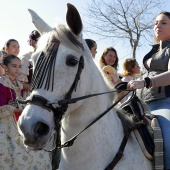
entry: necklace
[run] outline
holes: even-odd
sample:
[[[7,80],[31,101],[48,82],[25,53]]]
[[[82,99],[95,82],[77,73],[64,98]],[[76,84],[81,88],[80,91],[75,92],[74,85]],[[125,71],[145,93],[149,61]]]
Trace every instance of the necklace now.
[[[16,79],[16,77],[13,81],[9,76],[9,78],[11,82],[14,86],[18,86]]]

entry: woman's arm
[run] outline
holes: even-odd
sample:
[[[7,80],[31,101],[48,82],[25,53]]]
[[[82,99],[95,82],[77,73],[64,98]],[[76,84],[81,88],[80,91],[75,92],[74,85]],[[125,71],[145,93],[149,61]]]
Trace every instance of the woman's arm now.
[[[30,84],[29,84],[25,82],[23,82],[23,88],[25,91],[29,91],[30,87]]]
[[[165,86],[170,85],[170,70],[168,71],[167,71],[158,75],[155,76],[151,78],[149,78],[150,80],[150,84],[149,82],[148,87],[154,87]],[[130,88],[139,89],[146,87],[147,87],[147,84],[144,79],[142,80],[133,80],[128,83],[128,87]]]
[[[151,78],[151,86],[154,87],[165,86],[170,85],[170,70],[167,71],[156,76]]]

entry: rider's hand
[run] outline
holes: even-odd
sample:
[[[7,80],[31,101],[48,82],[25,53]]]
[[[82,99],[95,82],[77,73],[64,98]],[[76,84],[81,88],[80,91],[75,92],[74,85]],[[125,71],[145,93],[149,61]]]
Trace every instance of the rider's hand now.
[[[128,84],[128,89],[140,89],[145,87],[145,81],[143,80],[131,80]]]

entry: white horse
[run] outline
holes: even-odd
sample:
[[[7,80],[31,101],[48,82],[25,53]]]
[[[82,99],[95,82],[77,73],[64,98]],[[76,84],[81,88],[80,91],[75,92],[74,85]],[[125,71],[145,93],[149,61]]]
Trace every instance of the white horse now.
[[[53,29],[46,24],[36,13],[31,10],[30,11],[34,23],[37,28],[43,34],[37,45],[36,53],[32,56],[34,67],[34,73],[38,73],[35,67],[38,63],[37,60],[38,56],[43,56],[41,52],[44,51],[45,56],[48,50],[44,50],[46,46],[49,46],[59,40],[59,45],[55,60],[53,61],[54,65],[49,65],[50,68],[54,66],[54,82],[52,82],[53,78],[48,79],[49,75],[46,75],[42,80],[42,86],[35,85],[30,97],[31,98],[36,95],[39,97],[33,101],[28,103],[20,117],[18,125],[24,140],[24,144],[34,149],[43,149],[54,131],[55,124],[54,119],[57,115],[57,111],[53,111],[48,108],[48,105],[42,104],[44,102],[44,98],[49,102],[55,103],[60,100],[65,99],[69,90],[71,95],[67,95],[68,98],[73,98],[96,93],[110,91],[109,84],[101,73],[93,60],[89,50],[84,40],[81,35],[82,27],[82,22],[79,14],[75,7],[68,3],[67,20],[68,27],[61,25]],[[72,146],[61,149],[61,158],[59,168],[59,170],[103,170],[108,166],[115,156],[118,151],[124,135],[123,127],[121,121],[116,113],[115,109],[111,109],[105,116],[100,119],[77,137]],[[88,98],[69,105],[64,111],[66,114],[62,115],[61,126],[61,145],[77,134],[93,121],[97,117],[113,104],[113,95],[107,94],[89,98]],[[152,163],[147,159],[145,157],[133,134],[131,133],[125,148],[123,157],[120,160],[116,165],[114,169],[119,170],[148,170],[152,169]],[[80,74],[80,79],[73,85],[76,75],[79,71],[79,67],[82,67],[82,72]],[[44,85],[50,81],[49,89]],[[38,81],[39,72],[34,81]],[[84,61],[84,68],[80,63]],[[70,91],[72,84],[74,88]],[[42,96],[42,102],[39,96]],[[44,65],[40,65],[39,69],[43,66]],[[53,107],[57,107],[54,103]]]

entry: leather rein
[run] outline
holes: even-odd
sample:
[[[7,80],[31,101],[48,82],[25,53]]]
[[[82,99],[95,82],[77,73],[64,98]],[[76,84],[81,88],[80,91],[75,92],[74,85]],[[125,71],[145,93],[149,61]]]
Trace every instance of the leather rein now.
[[[112,90],[114,91],[100,93],[87,95],[75,98],[71,98],[71,96],[74,90],[76,91],[77,85],[80,78],[80,76],[84,67],[84,60],[83,56],[81,56],[79,62],[78,69],[71,87],[70,88],[66,95],[64,100],[60,100],[56,102],[50,102],[46,99],[43,97],[39,95],[34,95],[31,97],[27,97],[27,99],[25,100],[19,100],[17,101],[23,104],[32,104],[36,105],[54,113],[54,120],[56,128],[57,136],[60,136],[60,129],[61,125],[60,124],[62,117],[66,111],[68,107],[68,104],[76,103],[78,101],[88,98],[101,95],[110,93],[117,92],[127,91],[128,92],[124,95],[113,104],[106,110],[101,114],[87,126],[80,132],[69,140],[65,142],[65,143],[61,145],[60,139],[57,138],[56,141],[56,145],[54,149],[56,149],[56,147],[61,148],[68,147],[72,146],[76,138],[83,132],[90,127],[105,115],[114,107],[128,94],[134,90],[123,90],[126,88],[121,89],[121,87],[119,88],[118,89],[119,85],[117,86],[117,90]],[[126,145],[128,138],[124,134],[124,138],[122,140],[121,144],[117,153],[113,159],[113,161],[104,169],[106,170],[110,170],[114,168],[117,163],[121,158],[123,156],[123,152]],[[127,83],[122,83],[124,87],[125,85],[126,87]],[[57,107],[54,107],[53,104],[57,105]],[[58,45],[59,47],[59,43],[57,43]],[[52,151],[54,150],[49,150]]]

